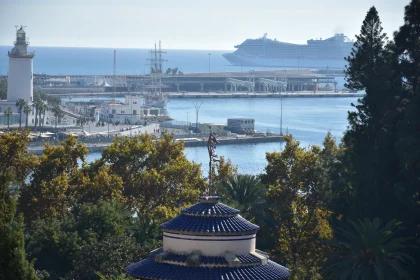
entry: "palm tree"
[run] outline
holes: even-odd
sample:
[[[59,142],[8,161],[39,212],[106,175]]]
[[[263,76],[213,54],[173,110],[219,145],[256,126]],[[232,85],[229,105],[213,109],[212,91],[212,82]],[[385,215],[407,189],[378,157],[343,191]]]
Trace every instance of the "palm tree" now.
[[[26,116],[25,126],[26,130],[28,126],[28,117],[29,115],[32,111],[31,107],[28,105],[29,104],[25,102],[25,107],[24,105],[23,112],[24,112]]]
[[[57,126],[58,120],[62,118],[64,115],[64,114],[60,106],[58,105],[56,106],[54,106],[52,110],[53,113],[55,118],[55,129],[57,135]]]
[[[21,98],[16,101],[16,106],[18,110],[19,114],[19,129],[21,132],[21,118],[23,109],[26,103],[27,102],[23,99]]]
[[[267,189],[258,176],[250,175],[245,175],[237,174],[239,175],[230,176],[227,181],[222,183],[218,188],[218,192],[225,196],[229,203],[234,206],[240,208],[242,215],[250,219],[264,220],[264,210],[267,206],[265,196]]]
[[[44,126],[45,124],[45,118],[46,112],[48,109],[48,105],[44,103],[41,106],[42,120],[41,124],[43,129]]]
[[[38,117],[41,105],[43,103],[41,99],[37,96],[34,96],[34,102],[32,106],[34,107],[35,119],[34,132],[37,128],[38,122]]]
[[[395,236],[401,232],[400,223],[394,220],[384,224],[380,219],[376,218],[372,220],[366,219],[357,222],[351,221],[348,225],[337,230],[335,246],[335,255],[331,259],[333,260],[328,270],[330,275],[329,279],[351,280],[360,279],[414,279],[408,269],[409,263],[415,263],[414,259],[403,252],[411,246],[405,245],[406,239]]]
[[[12,107],[8,107],[8,108],[5,112],[4,110],[4,114],[7,118],[8,132],[10,129],[10,119],[13,114],[13,112],[11,108]]]

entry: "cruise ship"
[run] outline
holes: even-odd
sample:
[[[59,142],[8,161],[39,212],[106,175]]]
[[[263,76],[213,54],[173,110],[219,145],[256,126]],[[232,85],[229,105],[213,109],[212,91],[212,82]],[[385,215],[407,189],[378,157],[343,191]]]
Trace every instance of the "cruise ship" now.
[[[230,63],[236,66],[280,67],[289,68],[313,68],[344,69],[346,62],[343,58],[348,56],[351,52],[354,42],[343,34],[339,33],[330,38],[324,39],[315,39],[307,40],[307,44],[295,44],[283,42],[267,38],[267,34],[260,38],[256,39],[247,39],[241,44],[234,47],[238,50],[232,53],[222,54]]]

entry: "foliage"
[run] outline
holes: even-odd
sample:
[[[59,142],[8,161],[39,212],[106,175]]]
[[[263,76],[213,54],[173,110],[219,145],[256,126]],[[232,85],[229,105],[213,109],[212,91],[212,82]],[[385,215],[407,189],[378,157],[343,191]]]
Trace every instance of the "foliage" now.
[[[21,130],[22,119],[22,115],[23,109],[27,104],[27,103],[23,98],[22,100],[21,98],[16,101],[16,107],[18,108],[19,116],[19,130]]]
[[[12,109],[10,108],[12,107],[8,107],[8,109],[4,111],[4,114],[7,119],[8,131],[10,128],[10,118],[12,117],[13,113]]]
[[[269,213],[275,221],[276,226],[268,231],[265,239],[271,241],[264,245],[272,249],[273,258],[292,267],[296,272],[300,272],[300,276],[305,275],[311,279],[315,279],[319,276],[318,271],[325,260],[328,247],[324,240],[332,239],[332,230],[329,223],[330,212],[323,205],[321,196],[322,184],[317,168],[317,164],[321,148],[314,146],[307,150],[299,146],[299,142],[295,140],[290,136],[285,137],[286,144],[284,150],[280,153],[267,153],[267,161],[266,174],[263,174],[263,181],[271,188],[267,194],[267,201],[270,206]]]
[[[79,160],[83,163],[88,152],[87,148],[82,144],[77,142],[76,138],[70,136],[58,146],[45,145],[43,153],[31,176],[30,184],[22,188],[21,201],[21,210],[27,218],[40,217],[55,217],[67,212],[72,203],[72,199],[75,195],[74,192],[84,180],[82,172],[79,169]]]
[[[150,214],[159,206],[167,208],[168,211],[176,213],[175,209],[196,202],[197,198],[205,189],[205,183],[202,177],[199,165],[189,162],[186,158],[183,152],[184,147],[182,142],[174,142],[173,136],[165,133],[159,141],[154,136],[148,135],[142,135],[132,138],[118,138],[109,146],[103,151],[101,161],[103,165],[108,164],[110,167],[110,173],[120,176],[124,183],[124,189],[123,194],[127,199],[129,204],[136,209],[139,213]]]
[[[364,38],[363,46],[353,53],[349,65],[354,68],[346,73],[346,79],[354,85],[366,89],[366,95],[356,107],[357,111],[349,113],[349,128],[343,139],[343,151],[338,158],[338,162],[331,172],[333,196],[331,200],[330,208],[334,213],[336,223],[340,220],[355,220],[363,218],[379,218],[384,221],[400,220],[407,229],[398,236],[417,236],[420,232],[420,208],[418,207],[420,199],[420,157],[419,150],[420,140],[419,119],[420,95],[417,85],[420,66],[419,54],[420,50],[419,35],[420,18],[418,18],[420,5],[418,0],[414,0],[406,7],[405,24],[394,35],[394,40],[385,45],[382,41],[384,37],[377,12],[372,8],[368,11],[360,37]],[[374,22],[375,32],[364,33],[365,25],[371,27]],[[407,252],[420,256],[415,250],[407,247]],[[417,240],[409,243],[420,245]]]
[[[382,65],[384,63],[384,45],[387,39],[386,34],[382,32],[383,30],[376,8],[373,5],[369,10],[363,22],[360,34],[356,36],[356,41],[350,55],[345,59],[349,63],[345,71],[347,84],[345,85],[347,88],[359,90],[367,88],[377,81],[382,69]]]
[[[409,272],[407,264],[416,262],[408,255],[403,251],[407,248],[406,239],[397,237],[401,223],[393,220],[385,224],[378,219],[369,220],[365,219],[357,222],[351,221],[344,227],[338,228],[336,237],[334,254],[331,258],[328,270],[330,275],[329,279],[355,280],[358,279],[415,279]]]
[[[29,115],[32,111],[32,110],[28,103],[26,103],[23,108],[23,112],[25,113],[25,129],[27,129],[28,125],[28,119]]]
[[[99,276],[99,280],[132,280],[133,278],[124,274],[115,275],[109,276],[110,277],[105,276],[99,272],[98,272],[95,274]]]
[[[7,80],[0,80],[0,100],[7,100],[7,86],[8,88]]]
[[[47,101],[50,106],[57,106],[61,104],[61,100],[60,96],[57,96],[45,93],[41,91],[34,91],[34,98],[36,97],[40,97],[38,98],[44,101]]]
[[[165,73],[167,75],[183,75],[183,71],[182,73],[177,67],[175,68],[168,68]]]
[[[241,215],[246,218],[254,222],[266,220],[265,210],[267,207],[265,196],[268,189],[260,180],[259,176],[237,174],[239,175],[229,176],[221,185],[218,190],[218,191],[227,202],[229,204],[241,210]]]
[[[29,263],[26,259],[26,254],[24,248],[24,232],[23,219],[22,215],[16,216],[17,199],[16,192],[16,187],[22,184],[25,178],[30,171],[31,167],[32,157],[26,157],[27,150],[26,145],[29,141],[25,134],[17,134],[17,131],[12,133],[0,135],[0,174],[0,231],[1,235],[0,242],[0,279],[38,279],[33,268],[33,263]]]
[[[95,271],[107,276],[121,273],[124,267],[133,262],[145,257],[152,250],[151,246],[160,246],[159,242],[152,240],[145,239],[140,242],[136,239],[136,232],[142,231],[142,228],[135,227],[137,219],[133,216],[131,211],[127,210],[123,204],[108,202],[100,200],[97,204],[85,203],[65,214],[60,218],[40,219],[32,223],[31,233],[28,237],[27,243],[28,249],[31,253],[31,258],[37,258],[36,268],[48,272],[53,279],[61,277],[68,279],[96,279]]]

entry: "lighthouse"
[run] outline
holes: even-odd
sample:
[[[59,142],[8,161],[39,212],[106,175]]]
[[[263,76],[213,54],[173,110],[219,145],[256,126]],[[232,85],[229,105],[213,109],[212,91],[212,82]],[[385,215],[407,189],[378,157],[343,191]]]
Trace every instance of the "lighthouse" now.
[[[33,102],[33,61],[34,53],[28,53],[28,47],[29,43],[23,25],[16,32],[16,40],[14,43],[14,48],[8,52],[9,60],[8,82],[7,101],[10,102],[15,102],[19,99],[23,99],[29,103]]]

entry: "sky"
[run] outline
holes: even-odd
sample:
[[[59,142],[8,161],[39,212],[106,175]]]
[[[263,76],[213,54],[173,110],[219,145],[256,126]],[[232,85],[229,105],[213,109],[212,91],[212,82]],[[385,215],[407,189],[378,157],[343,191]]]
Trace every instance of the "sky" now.
[[[24,25],[32,46],[98,47],[109,48],[151,48],[155,42],[161,40],[163,48],[168,49],[233,50],[235,45],[242,43],[246,38],[258,38],[267,33],[269,38],[292,43],[306,43],[307,39],[328,38],[337,33],[343,33],[352,39],[360,32],[360,28],[367,11],[373,5],[377,8],[385,32],[390,35],[403,24],[404,8],[410,0],[256,0],[117,0],[0,0],[0,45],[11,46],[15,38],[15,25]]]

